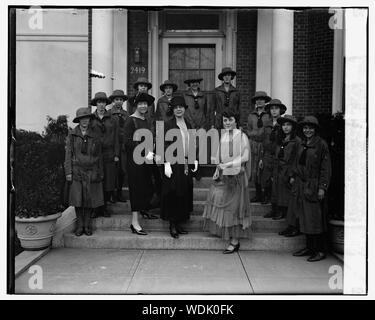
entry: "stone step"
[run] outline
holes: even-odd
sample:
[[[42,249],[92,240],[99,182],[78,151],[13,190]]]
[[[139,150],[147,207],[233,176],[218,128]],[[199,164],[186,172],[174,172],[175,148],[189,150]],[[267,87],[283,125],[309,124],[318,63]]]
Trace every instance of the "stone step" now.
[[[195,200],[202,201],[207,199],[207,195],[209,190],[209,188],[202,188],[194,187],[193,192],[193,199]],[[129,199],[129,189],[126,187],[124,187],[123,190],[123,196],[126,198],[124,199]],[[255,195],[255,188],[250,188],[250,198],[254,197]]]
[[[73,233],[67,233],[64,235],[65,247],[72,248],[135,249],[193,249],[222,250],[227,245],[226,241],[203,232],[193,232],[182,236],[178,239],[174,239],[167,232],[157,231],[151,232],[146,236],[142,236],[133,234],[129,231],[118,231],[98,230],[91,236],[84,235],[77,238]],[[296,250],[304,246],[305,242],[305,238],[301,236],[290,238],[283,237],[276,234],[268,233],[253,233],[251,239],[241,239],[241,250],[262,250],[291,251]]]
[[[120,202],[113,204],[108,205],[108,211],[112,214],[119,214],[130,213],[130,201],[125,202],[127,203],[120,203]],[[269,204],[263,205],[259,203],[251,203],[252,212],[252,216],[262,216],[269,212],[271,209],[271,205]],[[191,215],[202,215],[204,209],[205,201],[201,200],[194,200],[193,207],[193,211]],[[159,209],[155,209],[150,211],[151,212],[157,214]]]
[[[93,220],[93,225],[94,229],[113,230],[129,230],[132,218],[130,214],[122,214],[120,215],[114,215],[111,217],[99,217]],[[285,219],[276,221],[270,219],[266,219],[260,216],[254,216],[251,227],[254,232],[270,232],[277,233],[287,226]],[[147,231],[155,231],[159,230],[165,231],[169,231],[169,222],[161,219],[156,219],[152,220],[146,219],[142,219],[140,222],[143,228]],[[190,220],[182,226],[188,231],[197,232],[202,231],[203,225],[203,220],[201,216],[191,216]]]

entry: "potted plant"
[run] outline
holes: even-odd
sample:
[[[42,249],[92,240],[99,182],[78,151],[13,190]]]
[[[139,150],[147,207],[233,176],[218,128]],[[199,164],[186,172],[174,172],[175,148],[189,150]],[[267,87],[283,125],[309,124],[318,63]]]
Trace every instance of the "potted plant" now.
[[[14,178],[14,185],[16,190],[15,201],[15,223],[17,234],[22,246],[25,250],[39,250],[50,246],[57,219],[61,216],[61,211],[64,209],[61,202],[61,187],[64,177],[63,169],[64,149],[64,139],[68,131],[66,117],[60,116],[57,120],[47,117],[48,123],[45,133],[41,134],[23,130],[16,130]]]

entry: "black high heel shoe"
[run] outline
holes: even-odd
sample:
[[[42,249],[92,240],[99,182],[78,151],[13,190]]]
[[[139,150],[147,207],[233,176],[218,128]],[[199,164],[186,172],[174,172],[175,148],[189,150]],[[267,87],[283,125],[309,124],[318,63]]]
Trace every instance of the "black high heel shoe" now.
[[[130,228],[133,234],[134,233],[135,233],[139,235],[147,235],[147,233],[142,229],[139,230],[135,229],[133,225],[131,223]]]
[[[228,249],[228,248],[223,251],[223,254],[231,254],[238,251],[240,247],[240,243],[239,242],[235,245],[234,246],[231,242],[230,245],[234,248],[232,249]]]

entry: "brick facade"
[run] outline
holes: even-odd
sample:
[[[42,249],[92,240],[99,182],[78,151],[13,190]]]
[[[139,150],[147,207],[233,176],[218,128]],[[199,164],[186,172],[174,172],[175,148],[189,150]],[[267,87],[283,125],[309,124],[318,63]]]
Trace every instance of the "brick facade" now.
[[[141,10],[129,10],[128,13],[128,82],[127,95],[131,96],[135,94],[135,90],[133,89],[133,85],[138,78],[139,77],[148,77],[148,12]],[[140,63],[135,63],[134,58],[134,48],[139,47],[141,50],[141,58]],[[132,67],[145,67],[144,73],[139,73],[132,71]]]
[[[328,22],[331,16],[327,10],[307,10],[303,11],[295,12],[294,19],[294,52],[293,75],[293,114],[298,117],[302,117],[308,114],[314,114],[331,113],[332,107],[333,56],[333,30],[329,28]]]
[[[256,58],[257,36],[257,10],[242,10],[238,12],[237,23],[237,65],[236,70],[237,74],[236,81],[236,85],[241,93],[241,122],[246,122],[248,114],[253,108],[250,101],[251,97],[255,93],[256,70]]]

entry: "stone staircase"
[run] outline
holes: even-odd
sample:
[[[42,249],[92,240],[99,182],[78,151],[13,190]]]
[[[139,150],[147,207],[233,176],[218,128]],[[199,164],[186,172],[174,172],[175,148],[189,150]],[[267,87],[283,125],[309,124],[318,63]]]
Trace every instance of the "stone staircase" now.
[[[194,180],[194,209],[191,215],[190,221],[183,226],[190,233],[186,235],[181,235],[179,239],[173,239],[169,234],[169,223],[160,219],[150,220],[141,218],[141,225],[148,232],[148,236],[140,236],[132,233],[130,229],[131,219],[130,205],[129,201],[125,203],[117,203],[107,206],[112,216],[108,218],[100,217],[96,218],[93,222],[94,234],[89,237],[84,235],[80,237],[76,237],[73,233],[66,233],[64,236],[65,247],[76,248],[102,248],[125,249],[196,249],[221,250],[226,246],[226,242],[205,232],[202,232],[203,219],[201,218],[209,187],[212,181],[209,167],[204,177],[199,181]],[[262,205],[259,203],[252,203],[253,214],[252,227],[252,239],[241,239],[241,250],[266,250],[291,251],[300,248],[304,243],[304,237],[300,236],[291,238],[282,237],[276,233],[286,227],[286,220],[275,221],[271,219],[266,219],[262,216],[270,210],[270,205]],[[255,193],[255,189],[250,187],[250,196],[252,197]],[[128,200],[128,190],[124,187],[124,194]],[[157,210],[153,210],[152,213],[157,214]]]

